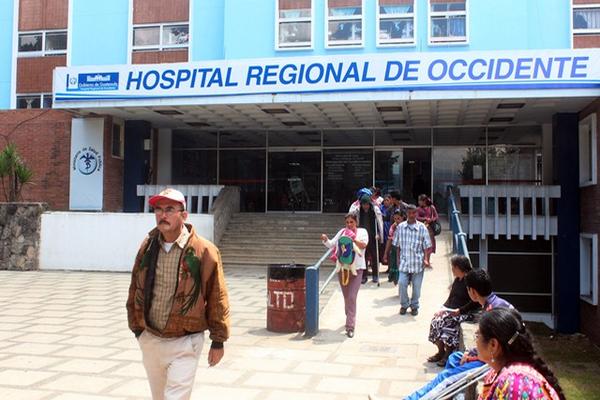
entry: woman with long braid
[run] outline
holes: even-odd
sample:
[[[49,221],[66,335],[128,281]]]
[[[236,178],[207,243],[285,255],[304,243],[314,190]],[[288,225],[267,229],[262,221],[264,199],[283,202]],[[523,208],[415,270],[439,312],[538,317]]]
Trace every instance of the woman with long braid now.
[[[565,396],[555,376],[544,361],[537,354],[533,346],[531,337],[525,326],[519,313],[515,310],[504,308],[497,308],[482,315],[476,335],[479,358],[491,367],[491,372],[485,377],[483,392],[480,396],[479,400],[518,400],[522,399],[539,400],[543,399],[552,400],[565,400]]]

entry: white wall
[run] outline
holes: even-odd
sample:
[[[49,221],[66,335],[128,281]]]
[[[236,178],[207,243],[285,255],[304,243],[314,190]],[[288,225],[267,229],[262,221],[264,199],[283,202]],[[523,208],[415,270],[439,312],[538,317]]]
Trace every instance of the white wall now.
[[[40,255],[40,270],[47,270],[125,271],[130,271],[140,245],[147,233],[155,227],[154,213],[102,213],[80,212],[46,212],[42,216]],[[194,227],[198,234],[212,241],[213,237],[213,216],[204,214],[190,214],[188,220]]]

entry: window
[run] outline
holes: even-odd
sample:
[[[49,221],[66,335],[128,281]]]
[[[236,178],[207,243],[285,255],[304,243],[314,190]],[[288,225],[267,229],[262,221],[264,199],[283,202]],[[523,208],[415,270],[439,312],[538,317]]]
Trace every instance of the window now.
[[[399,44],[414,44],[415,40],[414,36],[415,30],[415,7],[414,0],[378,0],[378,45]]]
[[[48,108],[52,108],[52,94],[29,94],[17,95],[17,109],[29,109]]]
[[[24,57],[38,56],[55,55],[61,55],[66,54],[67,46],[67,31],[43,31],[41,32],[34,32],[20,33],[19,35],[18,46],[19,56]]]
[[[598,249],[597,242],[597,234],[582,233],[580,236],[580,297],[581,299],[594,305],[598,305],[598,260],[597,253]]]
[[[133,26],[133,50],[161,50],[168,49],[187,48],[189,43],[189,24],[185,23],[179,24],[144,25]]]
[[[328,47],[341,46],[358,46],[362,45],[363,22],[363,9],[362,0],[327,0],[327,44]]]
[[[587,4],[585,5],[573,5],[573,34],[596,34],[600,33],[600,4]]]
[[[112,136],[112,148],[111,153],[113,157],[120,158],[124,158],[124,125],[120,123],[113,123]]]
[[[580,187],[594,185],[597,183],[597,157],[596,144],[597,120],[595,112],[579,122],[579,165]]]
[[[277,19],[276,32],[277,40],[276,49],[297,48],[307,48],[312,46],[312,0],[277,0]]]
[[[430,0],[430,22],[429,39],[430,43],[467,43],[467,23],[466,0],[447,1],[439,0]]]

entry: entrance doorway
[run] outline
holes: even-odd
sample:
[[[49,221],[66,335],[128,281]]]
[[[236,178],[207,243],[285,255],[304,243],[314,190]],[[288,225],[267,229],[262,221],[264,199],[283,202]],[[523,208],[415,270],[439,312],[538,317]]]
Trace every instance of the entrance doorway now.
[[[355,193],[359,188],[372,186],[373,180],[373,149],[337,149],[327,150],[323,150],[323,212],[342,213],[346,213],[350,205],[355,199]]]
[[[321,211],[321,151],[287,151],[279,150],[268,153],[268,211],[298,211],[317,212]]]
[[[401,193],[404,202],[416,204],[417,198],[420,194],[424,194],[431,195],[431,148],[392,148],[388,149],[375,151],[375,185],[381,188],[384,193],[395,190]]]

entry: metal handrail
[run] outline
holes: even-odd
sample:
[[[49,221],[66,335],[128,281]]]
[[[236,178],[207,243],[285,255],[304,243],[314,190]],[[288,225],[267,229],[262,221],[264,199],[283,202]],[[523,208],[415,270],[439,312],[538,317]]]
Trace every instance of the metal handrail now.
[[[447,387],[434,398],[436,400],[443,400],[452,399],[456,395],[461,392],[465,390],[470,386],[477,383],[487,375],[491,368],[486,363],[483,366],[476,368],[469,372],[461,379],[453,383]]]
[[[456,254],[462,255],[466,257],[470,260],[469,253],[466,241],[466,234],[463,230],[460,218],[460,211],[458,211],[452,189],[452,186],[448,186],[448,211],[450,223],[450,227],[453,233],[453,252]]]
[[[335,272],[335,268],[324,283],[321,289],[319,291],[319,270],[322,263],[329,257],[333,250],[333,248],[329,248],[323,255],[314,265],[307,267],[305,276],[306,284],[305,317],[305,335],[310,337],[314,336],[318,333],[319,325],[319,297],[333,278]]]

